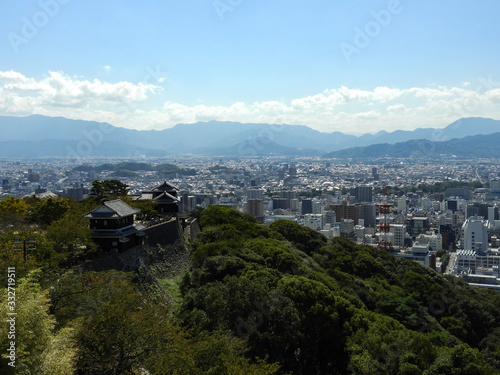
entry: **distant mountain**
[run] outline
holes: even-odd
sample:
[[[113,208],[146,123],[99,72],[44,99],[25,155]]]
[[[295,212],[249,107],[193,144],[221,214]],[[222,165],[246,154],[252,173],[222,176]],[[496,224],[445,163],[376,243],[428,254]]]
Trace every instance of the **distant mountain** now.
[[[364,147],[358,147],[336,151],[327,154],[323,157],[330,158],[357,158],[355,159],[388,157],[397,158],[418,158],[435,159],[439,157],[482,158],[500,158],[500,132],[491,134],[470,136],[462,138],[456,138],[441,142],[434,142],[424,139],[407,141],[394,144],[377,144]]]
[[[265,156],[278,155],[301,156],[321,156],[322,153],[314,149],[306,149],[299,147],[292,147],[284,146],[268,140],[269,139],[256,138],[252,138],[230,147],[224,148],[225,147],[215,148],[199,149],[199,154],[232,156],[234,155],[249,156]]]
[[[31,150],[26,147],[17,148],[11,144],[2,144],[0,155],[23,156],[43,155],[48,156],[66,156],[67,146],[75,142],[74,147],[79,145],[81,149],[92,149],[91,156],[155,155],[176,154],[265,155],[273,154],[294,155],[316,155],[348,148],[368,146],[382,142],[392,144],[418,139],[426,139],[432,141],[446,141],[454,138],[482,134],[489,134],[500,131],[500,121],[482,118],[465,118],[457,121],[443,129],[421,128],[411,131],[379,132],[375,134],[366,134],[359,137],[338,132],[323,133],[301,125],[241,124],[243,123],[213,121],[190,124],[178,124],[171,128],[160,131],[140,131],[116,127],[106,123],[34,115],[25,117],[0,116],[0,142],[18,141],[33,142]]]
[[[474,135],[495,133],[500,131],[500,121],[486,118],[470,117],[472,118],[462,118],[442,129],[428,128],[418,128],[412,131],[408,131],[398,130],[390,133],[383,131],[377,133],[373,135],[369,134],[361,136],[354,144],[346,143],[344,148],[355,147],[361,147],[379,143],[385,143],[394,144],[399,142],[403,142],[411,140],[424,139],[436,142],[445,141],[455,138],[461,138]]]
[[[95,157],[130,157],[153,156],[157,157],[169,155],[168,151],[160,150],[155,150],[123,144],[122,143],[105,141],[98,144],[94,145],[80,141],[70,141],[49,139],[41,141],[10,141],[0,142],[0,157],[4,158],[9,157],[23,158],[26,157],[30,158],[47,157],[62,157],[77,158],[90,156]]]

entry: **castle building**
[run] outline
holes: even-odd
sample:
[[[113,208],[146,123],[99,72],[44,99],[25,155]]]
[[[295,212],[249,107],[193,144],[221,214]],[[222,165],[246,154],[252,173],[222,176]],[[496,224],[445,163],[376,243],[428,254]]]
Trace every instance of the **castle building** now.
[[[175,214],[179,212],[179,208],[180,200],[178,196],[178,188],[171,184],[165,181],[163,183],[155,188],[151,191],[144,191],[137,199],[141,200],[145,200],[149,199],[154,201],[156,203],[155,208],[156,211],[161,214]]]
[[[90,219],[91,237],[101,250],[108,251],[123,251],[135,246],[143,243],[143,239],[145,226],[134,221],[135,217],[139,210],[131,207],[119,199],[104,202],[101,206],[83,215],[83,217]]]

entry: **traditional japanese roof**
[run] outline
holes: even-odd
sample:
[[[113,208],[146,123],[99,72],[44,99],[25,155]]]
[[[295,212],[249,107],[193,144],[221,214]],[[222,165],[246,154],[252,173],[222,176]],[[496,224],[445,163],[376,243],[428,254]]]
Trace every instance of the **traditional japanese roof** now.
[[[153,199],[158,202],[168,203],[170,202],[174,203],[178,203],[180,200],[179,198],[175,197],[170,194],[166,192],[164,192]]]
[[[133,215],[141,211],[128,205],[124,202],[119,199],[116,200],[107,201],[97,208],[90,212],[86,213],[83,217],[88,218],[120,218]]]
[[[157,186],[153,191],[165,191],[180,190],[175,186],[166,181],[164,181],[161,185]]]

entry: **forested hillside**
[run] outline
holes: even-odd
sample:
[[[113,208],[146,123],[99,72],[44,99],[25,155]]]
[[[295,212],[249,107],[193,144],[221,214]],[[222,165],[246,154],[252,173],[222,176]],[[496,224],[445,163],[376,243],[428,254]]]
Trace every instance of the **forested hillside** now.
[[[171,268],[166,248],[148,249],[148,255],[154,256],[152,262],[134,272],[107,271],[103,272],[84,272],[90,260],[97,264],[104,255],[98,255],[91,240],[88,220],[81,215],[99,206],[100,199],[92,198],[79,202],[63,199],[8,198],[0,201],[0,293],[2,321],[0,328],[0,374],[64,375],[75,374],[275,374],[279,367],[246,356],[245,341],[222,329],[208,331],[198,330],[194,333],[178,323],[174,316],[175,306],[172,301],[180,298],[179,287],[180,277],[169,277],[163,270]],[[34,238],[36,250],[28,251],[26,262],[22,251],[15,251],[14,238],[26,239]],[[122,198],[142,211],[140,215],[153,216],[150,204],[130,201]],[[14,324],[6,322],[14,316]],[[116,264],[117,269],[121,269],[124,264]],[[165,299],[165,292],[171,295]]]
[[[500,374],[500,295],[489,291],[472,288],[457,278],[441,275],[414,262],[398,259],[380,250],[367,246],[358,246],[346,240],[336,239],[331,242],[316,232],[290,221],[278,220],[267,228],[249,217],[229,208],[212,206],[201,213],[202,232],[193,245],[192,254],[194,265],[190,273],[185,276],[182,283],[183,300],[178,315],[184,325],[194,330],[228,329],[235,335],[246,339],[250,356],[267,357],[269,362],[279,362],[282,371],[298,374]]]
[[[193,243],[188,244],[193,267],[174,279],[160,273],[168,261],[160,256],[166,252],[159,247],[151,269],[127,273],[117,271],[83,272],[81,259],[90,256],[96,261],[87,222],[80,216],[100,203],[92,199],[84,201],[17,199],[0,201],[0,255],[3,316],[8,314],[8,267],[15,267],[16,308],[16,368],[9,366],[9,324],[0,325],[1,374],[360,374],[500,374],[500,295],[471,287],[457,278],[441,275],[416,263],[399,259],[372,247],[356,245],[343,239],[328,240],[320,234],[293,222],[280,220],[267,227],[253,218],[226,207],[212,206],[202,211],[199,219],[202,231]],[[35,236],[37,249],[24,262],[22,252],[14,252],[13,238]],[[157,279],[154,283],[143,275],[147,273]],[[165,290],[172,298],[164,298]]]

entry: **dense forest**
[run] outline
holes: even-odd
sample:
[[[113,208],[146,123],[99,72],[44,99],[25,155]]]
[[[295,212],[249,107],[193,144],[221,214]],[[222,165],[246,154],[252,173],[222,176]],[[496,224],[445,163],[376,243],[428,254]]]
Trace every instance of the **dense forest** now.
[[[500,295],[487,290],[472,288],[460,279],[441,275],[416,263],[400,259],[370,246],[360,246],[343,239],[328,240],[320,234],[290,221],[279,220],[268,226],[259,223],[252,217],[223,206],[212,206],[197,213],[202,231],[191,243],[185,240],[193,264],[181,276],[169,279],[150,269],[165,290],[158,291],[141,271],[127,273],[118,271],[84,272],[79,262],[95,252],[86,220],[81,215],[98,206],[100,201],[94,197],[80,202],[61,199],[8,198],[0,202],[0,255],[3,316],[8,317],[8,267],[15,267],[16,351],[16,368],[9,367],[9,324],[0,325],[1,374],[336,374],[500,374]],[[24,260],[22,252],[14,252],[14,238],[30,238],[36,238],[36,249]],[[151,207],[143,202],[141,209],[151,214]],[[166,260],[156,257],[158,269]]]

